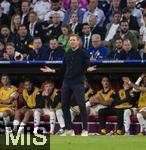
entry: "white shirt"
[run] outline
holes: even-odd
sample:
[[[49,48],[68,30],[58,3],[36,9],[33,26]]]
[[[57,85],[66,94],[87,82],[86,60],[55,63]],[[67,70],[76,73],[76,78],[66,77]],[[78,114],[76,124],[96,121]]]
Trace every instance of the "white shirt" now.
[[[119,25],[120,24],[115,24],[113,23],[109,30],[109,31],[105,39],[105,41],[109,41],[112,40],[118,29]]]
[[[26,15],[27,14],[23,14],[21,18],[21,24],[25,23],[24,22],[24,19]]]
[[[78,23],[73,24],[75,25],[72,24],[71,28],[73,33],[75,33],[76,25],[77,27]]]
[[[10,9],[10,3],[8,1],[4,0],[1,4],[1,8],[2,8],[4,14],[8,14]]]
[[[105,16],[103,11],[97,7],[94,11],[93,13],[88,11],[85,12],[83,18],[83,23],[90,22],[88,21],[89,19],[90,14],[91,15],[95,15],[97,18],[97,24],[101,27],[102,27],[105,19]]]
[[[34,23],[30,23],[29,26],[29,32],[32,37],[34,36],[34,31],[36,22]]]
[[[44,19],[45,21],[49,21],[51,16],[55,13],[59,14],[60,16],[60,20],[63,21],[64,19],[65,14],[65,10],[61,8],[62,9],[56,10],[58,11],[51,10],[46,14]]]
[[[136,8],[135,7],[132,11],[132,15],[136,17],[138,21],[140,28],[142,25],[142,20],[143,16],[141,10]]]
[[[34,10],[37,14],[39,19],[43,21],[44,21],[45,15],[46,15],[49,10],[50,12],[51,6],[49,2],[39,1],[37,2],[36,2],[34,6]]]
[[[143,36],[143,41],[146,42],[146,28],[145,23],[140,29],[140,35]]]

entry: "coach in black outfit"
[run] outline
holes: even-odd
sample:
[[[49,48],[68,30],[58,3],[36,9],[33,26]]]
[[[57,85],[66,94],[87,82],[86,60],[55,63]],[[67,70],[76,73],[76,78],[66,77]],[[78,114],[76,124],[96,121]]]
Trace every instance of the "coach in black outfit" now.
[[[70,107],[71,91],[73,91],[75,97],[80,109],[81,115],[81,117],[83,124],[82,136],[88,136],[87,127],[87,114],[85,106],[84,93],[84,78],[86,71],[91,72],[95,70],[96,70],[95,66],[89,67],[90,65],[89,57],[85,50],[84,51],[81,47],[80,49],[81,41],[81,40],[77,35],[73,34],[72,36],[71,34],[69,41],[71,46],[71,50],[65,54],[65,55],[61,69],[59,70],[52,69],[46,66],[45,68],[42,68],[40,69],[44,72],[48,72],[53,73],[59,72],[64,74],[64,78],[62,88],[62,96],[61,94],[62,108],[63,112],[65,121],[66,130],[63,134],[63,135],[67,135],[74,136],[74,132],[72,129],[71,117],[70,112]]]

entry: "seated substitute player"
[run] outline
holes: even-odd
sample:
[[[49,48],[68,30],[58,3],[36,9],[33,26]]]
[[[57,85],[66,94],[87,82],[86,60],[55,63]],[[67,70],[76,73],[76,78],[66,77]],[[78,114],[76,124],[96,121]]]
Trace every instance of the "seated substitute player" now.
[[[7,127],[8,124],[10,120],[10,117],[14,115],[15,110],[17,106],[17,99],[18,95],[17,88],[11,84],[10,78],[9,75],[5,74],[4,73],[1,77],[2,88],[1,86],[0,91],[0,118],[3,118],[4,123],[5,127],[5,132],[8,133],[9,133],[9,127]]]
[[[40,127],[38,127],[40,123],[40,116],[43,115],[49,115],[50,117],[50,130],[49,135],[53,135],[54,134],[54,130],[56,121],[56,116],[61,128],[57,134],[58,135],[62,134],[64,132],[65,126],[63,115],[63,113],[61,107],[61,91],[55,88],[54,82],[52,81],[46,81],[44,85],[44,90],[38,95],[37,96],[36,110],[34,112],[34,134],[37,134],[38,128]]]
[[[94,95],[94,92],[87,80],[84,81],[85,95],[85,101],[88,102],[89,101],[90,97]],[[80,111],[78,106],[76,105],[74,106],[72,106],[70,110],[71,114],[71,120],[73,121],[76,116],[79,115],[80,115]]]
[[[34,86],[30,79],[26,79],[24,82],[24,86],[23,95],[24,106],[21,108],[17,110],[16,109],[15,116],[13,123],[14,128],[13,131],[16,132],[17,130],[18,125],[20,124],[20,126],[18,130],[18,133],[22,133],[24,129],[24,127],[28,122],[30,118],[33,114],[34,109],[36,106],[36,98],[39,93],[40,93],[40,89],[39,88]],[[22,122],[21,119],[22,115],[23,117]],[[21,124],[20,122],[21,120]]]
[[[133,107],[129,109],[125,109],[124,114],[124,123],[125,131],[125,135],[130,135],[130,131],[131,119],[130,120],[131,115],[136,115],[138,111],[137,105],[139,100],[140,92],[140,91],[135,89],[134,87],[132,90],[132,91],[134,98],[133,96],[134,100],[133,98],[132,101]],[[140,85],[143,79],[143,86],[145,86],[146,88],[146,74],[142,74],[137,80],[135,83],[136,85]],[[140,132],[143,132],[143,128],[139,129],[142,131]],[[124,81],[124,78],[123,79]]]
[[[103,89],[102,89],[99,91],[93,96],[92,96],[86,104],[86,107],[89,112],[89,115],[96,115],[94,116],[98,115],[98,111],[101,109],[106,108],[109,106],[102,104],[100,104],[100,100],[101,101],[100,99],[103,99],[105,102],[109,101],[110,98],[113,97],[114,93],[115,94],[114,90],[111,89],[111,84],[108,77],[103,77],[101,81],[101,82]],[[105,131],[102,130],[104,134]]]
[[[139,86],[131,82],[129,78],[125,78],[124,81],[128,83],[131,87],[135,88],[135,89],[140,91],[140,97],[138,101],[138,109],[137,118],[140,125],[140,127],[141,131],[140,131],[139,135],[144,135],[146,132],[146,89],[145,85]],[[144,76],[144,84],[146,79]]]
[[[110,97],[108,101],[104,101],[104,98],[100,98],[99,101],[99,103],[109,107],[101,109],[100,109],[98,113],[99,114],[99,118],[101,130],[101,134],[104,135],[106,134],[106,128],[105,130],[106,122],[106,117],[110,115],[114,115],[118,116],[117,130],[113,131],[110,132],[110,135],[120,135],[122,134],[123,120],[124,109],[127,108],[133,107],[131,106],[133,105],[129,103],[129,99],[131,98],[130,94],[130,90],[126,83],[123,84],[123,89],[122,89],[117,93],[113,94],[112,97]]]

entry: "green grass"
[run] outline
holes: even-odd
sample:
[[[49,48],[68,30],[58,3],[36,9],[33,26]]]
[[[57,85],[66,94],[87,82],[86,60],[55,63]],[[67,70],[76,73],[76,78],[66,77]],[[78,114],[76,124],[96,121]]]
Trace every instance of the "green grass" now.
[[[48,136],[47,135],[47,139],[48,139],[46,144],[42,146],[37,146],[33,144],[32,139],[36,137],[32,136],[31,137],[31,145],[29,146],[26,145],[26,135],[25,138],[25,145],[21,147],[20,140],[17,146],[13,146],[11,141],[9,146],[6,146],[6,136],[4,135],[0,135],[0,149],[2,150],[6,149],[9,150],[146,150],[146,137],[138,136],[95,136],[83,137],[79,136],[71,137],[67,137],[51,136],[50,140]],[[39,138],[35,138],[37,139],[38,142],[43,141]]]
[[[50,140],[51,150],[146,150],[146,137],[130,136],[96,136],[82,137],[78,136],[72,137],[60,137],[54,136],[53,138],[52,136]]]

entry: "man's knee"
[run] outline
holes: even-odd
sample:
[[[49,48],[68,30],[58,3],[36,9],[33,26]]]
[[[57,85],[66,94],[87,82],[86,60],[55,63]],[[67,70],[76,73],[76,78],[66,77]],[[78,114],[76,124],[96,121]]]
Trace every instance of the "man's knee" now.
[[[126,109],[124,112],[124,117],[131,116],[131,110],[130,109]]]

